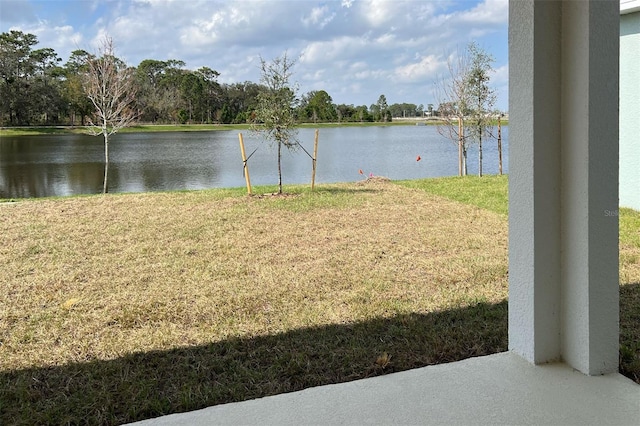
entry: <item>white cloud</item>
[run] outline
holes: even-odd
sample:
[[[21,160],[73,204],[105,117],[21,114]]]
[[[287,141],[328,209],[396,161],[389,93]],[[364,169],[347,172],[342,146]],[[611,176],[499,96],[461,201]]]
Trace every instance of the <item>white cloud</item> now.
[[[333,20],[336,15],[335,13],[330,11],[328,6],[325,5],[321,7],[314,7],[311,11],[309,15],[301,19],[302,23],[307,27],[314,26],[320,29],[324,28],[327,25]]]
[[[461,22],[470,23],[495,24],[506,24],[508,20],[508,0],[484,0],[484,1],[468,11],[465,11],[459,14],[459,18]]]
[[[446,59],[432,55],[421,57],[418,62],[409,63],[403,66],[397,67],[395,70],[396,77],[402,82],[410,82],[423,81],[429,79],[435,79],[437,75],[446,69]]]
[[[359,5],[369,23],[374,27],[379,27],[392,20],[396,12],[399,10],[397,2],[382,0],[364,0],[358,3]]]
[[[65,63],[73,49],[85,49],[83,35],[79,32],[74,30],[73,26],[67,25],[59,26],[51,25],[46,21],[40,21],[34,24],[25,25],[14,28],[25,33],[33,34],[37,37],[39,44],[36,48],[46,47],[53,48]]]
[[[74,2],[47,2],[49,14],[30,21],[25,17],[11,27],[36,34],[42,47],[53,47],[65,61],[70,52],[78,48],[90,50],[96,45],[83,45],[108,34],[113,37],[117,54],[134,66],[144,59],[177,59],[185,61],[188,69],[206,66],[221,72],[220,81],[226,83],[259,80],[258,57],[273,58],[287,51],[291,58],[301,57],[295,71],[302,92],[325,89],[337,103],[370,104],[383,92],[390,101],[400,95],[408,97],[397,102],[430,103],[428,89],[444,58],[456,49],[474,39],[497,57],[495,83],[506,81],[506,54],[507,0],[462,1],[348,0],[283,1],[275,0],[89,0]],[[8,2],[20,5],[24,11],[35,10],[31,1],[0,0],[4,3],[0,31],[9,30],[4,7]]]
[[[347,36],[333,39],[328,41],[314,42],[309,43],[302,51],[301,56],[301,62],[307,64],[321,64],[348,56],[355,57],[364,54],[370,46],[370,42],[364,37],[345,37]]]
[[[385,33],[376,38],[374,42],[375,44],[384,46],[393,47],[394,44],[396,44],[396,35],[392,33]]]
[[[508,65],[502,65],[495,69],[494,75],[492,77],[494,84],[504,84],[508,83],[508,78],[509,74]]]

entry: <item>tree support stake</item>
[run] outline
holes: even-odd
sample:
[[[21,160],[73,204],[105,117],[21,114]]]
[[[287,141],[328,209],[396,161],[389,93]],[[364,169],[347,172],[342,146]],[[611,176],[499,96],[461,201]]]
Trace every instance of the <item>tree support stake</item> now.
[[[242,133],[239,133],[239,140],[241,152],[243,163],[243,174],[245,178],[247,187],[248,195],[252,195],[251,186],[249,173],[246,154],[243,140],[243,136]]]

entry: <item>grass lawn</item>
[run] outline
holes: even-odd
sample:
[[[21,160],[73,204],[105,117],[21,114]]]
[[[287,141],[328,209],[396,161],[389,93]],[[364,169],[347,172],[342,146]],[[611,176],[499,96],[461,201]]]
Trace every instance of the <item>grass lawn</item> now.
[[[371,179],[357,183],[319,186],[314,193],[303,187],[289,187],[287,197],[266,195],[275,188],[258,188],[264,195],[247,197],[241,189],[97,196],[0,202],[0,416],[0,424],[82,423],[115,424],[321,385],[357,379],[507,350],[507,177],[467,177],[398,182]],[[640,382],[640,212],[621,211],[621,356],[623,371]]]

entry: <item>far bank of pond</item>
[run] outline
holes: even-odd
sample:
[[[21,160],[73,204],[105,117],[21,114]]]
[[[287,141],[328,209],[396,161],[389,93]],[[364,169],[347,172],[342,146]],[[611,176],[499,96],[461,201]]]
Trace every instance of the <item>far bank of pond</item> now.
[[[201,189],[244,186],[243,168],[237,133],[243,132],[247,155],[253,154],[248,161],[251,180],[253,185],[271,185],[277,183],[276,150],[245,127],[230,130],[189,132],[137,132],[115,134],[110,141],[109,192],[136,192]],[[428,177],[452,176],[457,174],[457,145],[438,134],[435,126],[413,125],[374,126],[304,127],[299,130],[299,138],[306,151],[312,154],[315,128],[320,128],[316,183],[328,183],[356,181],[371,174],[395,179],[412,179]],[[0,140],[0,198],[23,198],[100,193],[104,169],[104,148],[102,138],[79,134],[46,134],[33,136],[3,136]],[[284,185],[310,183],[313,160],[303,150],[283,153],[283,181]],[[498,174],[497,142],[489,139],[483,146],[484,174]],[[508,126],[502,130],[503,172],[508,172]],[[469,174],[477,173],[477,147],[472,146],[469,152]]]
[[[189,132],[229,130],[246,131],[250,129],[250,124],[142,124],[125,128],[120,131],[122,133],[144,133],[167,132]],[[50,135],[55,134],[88,134],[86,127],[80,126],[62,126],[40,127],[30,126],[32,127],[0,127],[0,137],[18,136]],[[394,121],[386,123],[374,122],[351,122],[329,123],[301,123],[298,128],[315,128],[352,127],[391,126],[420,125],[437,125],[442,122],[432,119],[427,120],[417,119],[395,119]],[[508,125],[508,121],[502,119],[502,125]]]
[[[121,129],[118,133],[146,133],[169,132],[191,132],[232,130],[239,131],[247,131],[251,128],[249,124],[140,124]],[[0,137],[15,136],[27,136],[61,134],[89,134],[87,127],[81,126],[53,126],[49,127],[8,127],[0,128]],[[317,128],[340,127],[362,127],[400,125],[414,125],[419,122],[404,120],[386,123],[372,122],[319,123],[301,123],[298,128]],[[437,124],[433,121],[420,121],[420,125],[429,124]]]

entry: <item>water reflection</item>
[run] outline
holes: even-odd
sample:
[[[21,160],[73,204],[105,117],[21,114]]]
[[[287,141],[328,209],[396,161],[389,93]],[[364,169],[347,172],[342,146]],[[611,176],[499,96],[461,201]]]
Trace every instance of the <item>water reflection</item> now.
[[[193,133],[181,132],[113,135],[110,144],[109,192],[135,192],[244,186],[237,130]],[[388,127],[359,127],[321,129],[316,178],[317,183],[361,180],[358,170],[393,179],[407,179],[453,175],[457,174],[457,147],[436,133],[436,129],[430,126],[392,126]],[[104,168],[104,149],[101,137],[82,135],[48,135],[38,136],[4,137],[0,139],[0,198],[22,198],[101,193]],[[256,185],[277,184],[276,151],[250,133],[244,132],[247,154],[257,149],[249,161],[252,183]],[[285,184],[310,183],[312,162],[304,151],[291,152],[283,151],[283,180]],[[484,145],[484,169],[487,174],[498,173],[497,147],[494,140]],[[308,152],[313,152],[314,129],[300,129],[300,139]],[[469,174],[477,171],[477,152],[473,146],[469,153]],[[503,128],[503,145],[504,171],[508,170],[507,146],[508,128]],[[423,159],[419,162],[415,161],[417,154]]]

